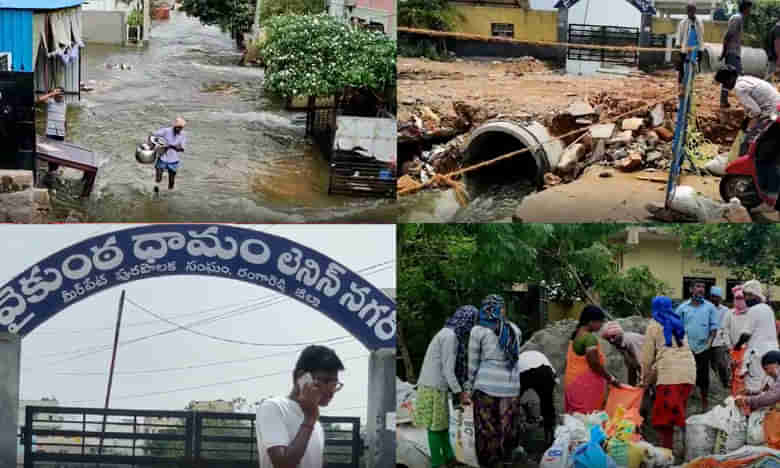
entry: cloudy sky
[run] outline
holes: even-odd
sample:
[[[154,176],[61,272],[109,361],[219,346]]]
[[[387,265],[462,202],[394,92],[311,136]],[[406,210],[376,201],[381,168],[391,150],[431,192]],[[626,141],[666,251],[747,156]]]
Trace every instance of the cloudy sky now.
[[[368,351],[347,332],[319,312],[262,287],[220,278],[190,277],[161,277],[132,282],[124,286],[128,300],[123,313],[120,342],[173,328],[143,311],[141,306],[176,323],[185,324],[222,315],[228,316],[194,328],[201,332],[230,339],[273,346],[246,345],[220,342],[181,330],[119,347],[110,406],[115,408],[183,410],[189,401],[245,398],[251,403],[263,397],[288,394],[291,386],[290,372],[304,343],[329,340],[347,368],[340,378],[346,385],[322,414],[334,416],[359,416],[365,420],[368,365]],[[120,287],[99,293],[69,307],[26,336],[22,343],[21,399],[28,400],[55,396],[61,405],[102,407],[105,397]],[[363,276],[377,288],[395,288],[395,227],[391,225],[261,225],[252,228],[293,240],[324,254]],[[130,226],[102,225],[9,226],[0,226],[0,285],[46,256],[83,239]]]

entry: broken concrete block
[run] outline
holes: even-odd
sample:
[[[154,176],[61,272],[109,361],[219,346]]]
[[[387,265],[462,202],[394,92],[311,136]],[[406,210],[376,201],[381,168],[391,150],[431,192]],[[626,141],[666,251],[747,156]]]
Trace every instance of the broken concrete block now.
[[[577,143],[569,146],[562,155],[557,166],[558,171],[562,173],[567,173],[571,171],[585,154],[586,150],[585,145]]]
[[[633,134],[631,130],[626,130],[619,133],[613,138],[609,141],[609,145],[626,145],[630,144],[633,140]]]
[[[551,172],[549,172],[544,174],[544,185],[547,186],[552,186],[559,185],[562,181],[562,179],[556,175]]]
[[[591,157],[595,163],[596,162],[603,160],[606,153],[606,145],[605,140],[601,139],[597,141],[597,142]]]
[[[651,112],[650,117],[651,115],[651,127],[654,128],[661,126],[663,123],[665,118],[663,104],[659,102],[654,108]]]
[[[591,128],[590,131],[591,136],[595,139],[607,139],[611,138],[614,132],[615,128],[615,124],[599,124],[601,125],[596,125]]]
[[[0,170],[0,193],[18,192],[33,187],[33,172],[25,170]]]
[[[658,135],[661,140],[666,141],[672,141],[674,137],[674,133],[670,130],[664,127],[660,127],[655,129],[656,134]]]
[[[587,103],[588,102],[580,101],[574,103],[570,105],[566,112],[574,117],[579,117],[588,116],[594,114],[595,112],[594,108]]]
[[[644,120],[640,118],[631,118],[623,120],[622,125],[623,130],[630,130],[634,131],[638,130],[643,126]]]
[[[658,134],[654,131],[649,131],[645,136],[646,140],[649,145],[653,146],[657,145],[660,140],[660,138]]]
[[[658,151],[649,151],[651,152],[647,153],[647,157],[646,159],[648,163],[652,163],[663,158],[664,157],[662,152]]]
[[[637,170],[641,167],[643,163],[643,159],[641,154],[637,152],[631,152],[627,157],[622,159],[618,161],[617,166],[619,169],[625,172],[629,172]]]

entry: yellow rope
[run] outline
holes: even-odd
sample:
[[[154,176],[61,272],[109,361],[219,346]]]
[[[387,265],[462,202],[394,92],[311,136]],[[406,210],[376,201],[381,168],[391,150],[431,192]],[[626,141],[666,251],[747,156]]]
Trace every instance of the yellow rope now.
[[[533,45],[570,48],[591,49],[613,51],[642,52],[656,52],[681,51],[681,48],[669,48],[626,46],[610,46],[569,43],[553,41],[526,40],[494,36],[489,36],[456,32],[441,31],[403,27],[399,27],[397,31],[434,37],[444,37],[492,42],[498,42]]]
[[[559,136],[552,138],[533,147],[529,147],[502,155],[495,158],[472,165],[443,175],[437,174],[425,183],[414,186],[405,186],[396,192],[399,196],[404,195],[418,191],[435,182],[440,185],[444,184],[452,186],[462,190],[452,178],[478,169],[495,163],[530,151],[546,144],[572,136],[582,132],[587,132],[593,127],[599,125],[614,123],[630,115],[647,110],[657,105],[679,97],[676,92],[672,95],[658,99],[650,103],[619,115],[604,122],[600,122],[587,127],[571,131]],[[458,193],[459,203],[462,195],[462,193]]]

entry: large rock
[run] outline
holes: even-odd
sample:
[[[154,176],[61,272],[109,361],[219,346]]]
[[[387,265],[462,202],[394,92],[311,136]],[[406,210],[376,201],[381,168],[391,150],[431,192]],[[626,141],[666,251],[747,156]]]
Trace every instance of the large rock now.
[[[659,127],[655,129],[655,131],[662,141],[672,141],[674,137],[674,133],[670,130],[664,127]]]
[[[633,132],[630,130],[626,130],[619,133],[613,138],[609,141],[609,145],[618,145],[622,146],[629,145],[633,140]]]
[[[595,125],[590,128],[590,133],[594,139],[607,139],[611,138],[614,132],[616,125],[612,123],[608,124],[603,124]]]
[[[6,193],[22,191],[31,188],[33,185],[33,175],[32,171],[22,170],[0,170],[0,193]]]
[[[579,161],[584,157],[586,150],[585,145],[577,143],[570,146],[565,150],[558,163],[557,168],[560,173],[567,173],[571,172]]]
[[[631,172],[640,169],[643,163],[643,158],[640,152],[633,151],[626,157],[618,161],[617,166],[619,169],[625,172]]]
[[[34,209],[33,190],[25,190],[23,191],[0,194],[0,223],[17,223],[30,224],[34,222]]]

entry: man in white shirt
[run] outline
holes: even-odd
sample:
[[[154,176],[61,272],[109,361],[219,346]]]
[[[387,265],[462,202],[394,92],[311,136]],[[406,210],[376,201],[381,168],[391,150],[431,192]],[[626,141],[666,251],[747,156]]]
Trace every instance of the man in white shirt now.
[[[180,162],[180,157],[178,153],[184,152],[184,147],[186,140],[183,130],[187,122],[179,116],[173,123],[171,127],[161,128],[152,135],[164,138],[168,144],[159,158],[155,166],[156,170],[156,183],[161,183],[164,171],[168,172],[168,182],[169,190],[174,190],[175,178]],[[155,185],[155,193],[159,188]]]
[[[689,55],[693,48],[698,47],[701,43],[704,37],[703,30],[703,23],[696,15],[697,8],[695,2],[691,1],[687,7],[687,16],[679,22],[676,36],[678,45],[681,49],[680,62],[678,65],[678,74],[679,94],[683,94],[684,65],[689,59]],[[700,60],[700,54],[697,54],[697,64]],[[691,36],[692,31],[696,37]]]
[[[324,455],[325,435],[319,420],[319,408],[328,406],[333,397],[343,386],[338,379],[338,373],[344,370],[344,365],[332,349],[322,346],[308,346],[301,354],[293,372],[293,388],[289,396],[268,399],[263,401],[258,408],[256,421],[260,468],[322,468],[324,464]]]
[[[747,348],[740,373],[745,379],[745,386],[747,393],[756,394],[760,392],[766,378],[766,374],[761,364],[761,359],[766,352],[778,349],[778,339],[776,334],[774,313],[771,307],[766,303],[761,283],[755,279],[745,283],[743,287],[746,302],[749,308],[747,313],[748,319],[745,327],[734,349],[738,349],[747,344]]]
[[[725,317],[729,313],[729,309],[722,304],[724,291],[719,287],[713,285],[710,290],[710,302],[715,306],[718,313],[718,329],[711,345],[712,355],[711,366],[718,376],[724,388],[730,388],[731,372],[731,360],[729,350],[729,341],[727,336],[727,332],[724,328]]]

